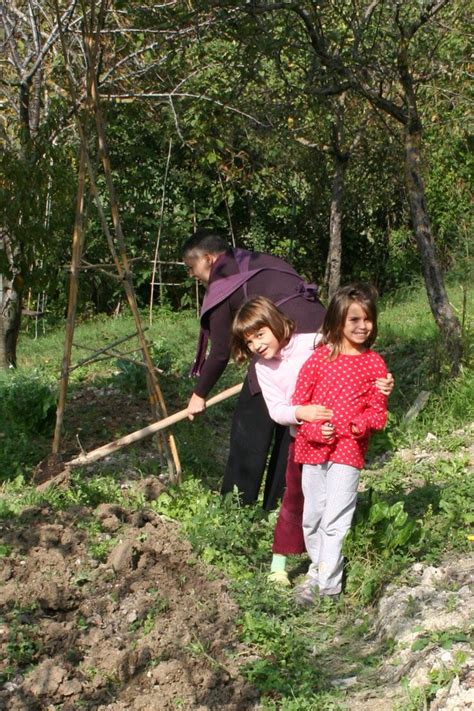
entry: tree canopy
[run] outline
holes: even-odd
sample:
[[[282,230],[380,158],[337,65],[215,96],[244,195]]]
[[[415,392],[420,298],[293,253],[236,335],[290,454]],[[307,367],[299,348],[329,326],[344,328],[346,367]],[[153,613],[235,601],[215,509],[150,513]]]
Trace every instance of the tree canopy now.
[[[301,272],[327,287],[352,278],[371,279],[383,293],[423,274],[433,314],[448,344],[460,341],[459,329],[444,292],[443,275],[467,250],[470,162],[469,96],[467,86],[469,31],[467,7],[458,0],[395,2],[279,2],[169,3],[97,1],[39,3],[15,0],[2,7],[4,63],[2,135],[5,147],[1,161],[3,334],[12,329],[11,305],[20,306],[27,293],[47,292],[52,315],[64,314],[66,271],[74,218],[80,132],[86,139],[97,190],[112,230],[107,183],[99,160],[98,141],[88,90],[88,42],[94,42],[96,82],[105,121],[113,183],[139,301],[145,306],[150,296],[151,265],[158,235],[161,261],[178,261],[180,244],[195,227],[212,224],[225,228],[238,244],[288,257]],[[79,308],[83,313],[114,309],[121,288],[105,267],[112,260],[90,185],[86,191],[84,265],[105,265],[102,270],[85,269],[81,276]],[[179,267],[170,265],[163,280],[182,285],[164,287],[159,296],[177,307],[188,304],[190,290]]]

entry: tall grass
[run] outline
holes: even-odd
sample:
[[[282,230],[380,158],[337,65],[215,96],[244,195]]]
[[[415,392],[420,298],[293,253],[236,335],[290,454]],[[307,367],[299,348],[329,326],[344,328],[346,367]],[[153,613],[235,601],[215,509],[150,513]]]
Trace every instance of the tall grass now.
[[[420,283],[403,289],[381,300],[379,311],[379,336],[376,346],[383,354],[396,380],[396,386],[389,403],[391,412],[400,420],[423,389],[432,393],[426,412],[431,414],[419,418],[416,423],[444,428],[442,412],[453,425],[472,416],[472,396],[472,379],[469,368],[469,356],[472,339],[471,317],[474,305],[474,300],[471,293],[466,301],[464,314],[464,293],[459,284],[452,284],[448,290],[450,300],[459,318],[465,325],[465,360],[460,377],[453,381],[448,378],[450,366],[446,352],[429,307],[424,286]]]

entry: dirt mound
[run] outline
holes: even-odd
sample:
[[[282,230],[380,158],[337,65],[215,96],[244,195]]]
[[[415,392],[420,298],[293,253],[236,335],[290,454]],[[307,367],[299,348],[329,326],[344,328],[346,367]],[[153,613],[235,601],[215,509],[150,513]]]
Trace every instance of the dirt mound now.
[[[420,699],[429,696],[426,706],[433,711],[457,711],[474,708],[474,659],[470,637],[470,630],[474,612],[473,592],[474,564],[472,557],[459,556],[436,567],[417,563],[413,565],[405,585],[393,584],[388,587],[379,602],[371,643],[389,641],[392,650],[378,667],[373,678],[374,688],[369,691],[355,691],[350,700],[351,711],[391,710],[404,704],[408,707],[407,692],[403,692],[401,681],[415,697],[418,690]]]
[[[94,510],[84,507],[56,513],[48,507],[30,507],[16,520],[3,524],[1,534],[10,555],[2,560],[0,598],[4,613],[0,630],[0,671],[5,681],[0,691],[0,707],[12,710],[59,708],[65,711],[80,708],[115,711],[146,709],[225,709],[239,711],[256,707],[256,693],[240,678],[236,660],[240,651],[235,631],[237,609],[222,578],[196,560],[189,544],[180,537],[177,526],[148,510],[131,514],[118,505],[102,504]]]

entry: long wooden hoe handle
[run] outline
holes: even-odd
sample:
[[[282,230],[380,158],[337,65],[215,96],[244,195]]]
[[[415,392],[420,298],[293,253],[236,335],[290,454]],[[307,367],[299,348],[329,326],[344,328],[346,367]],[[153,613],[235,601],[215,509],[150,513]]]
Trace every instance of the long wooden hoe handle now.
[[[139,430],[133,432],[108,444],[102,446],[86,454],[83,454],[67,462],[64,466],[76,466],[88,464],[96,461],[118,450],[131,444],[146,438],[161,430],[166,428],[187,417],[187,408],[178,412]],[[206,403],[207,408],[225,400],[239,393],[244,383],[240,383],[225,390],[210,398]]]

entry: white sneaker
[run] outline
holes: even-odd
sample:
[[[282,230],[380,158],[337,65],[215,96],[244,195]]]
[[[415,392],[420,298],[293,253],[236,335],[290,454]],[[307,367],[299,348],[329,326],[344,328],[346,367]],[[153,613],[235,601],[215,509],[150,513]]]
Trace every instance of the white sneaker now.
[[[294,595],[296,603],[303,606],[310,606],[314,604],[315,598],[319,597],[319,587],[316,580],[312,577],[307,576],[303,582],[294,588]]]

